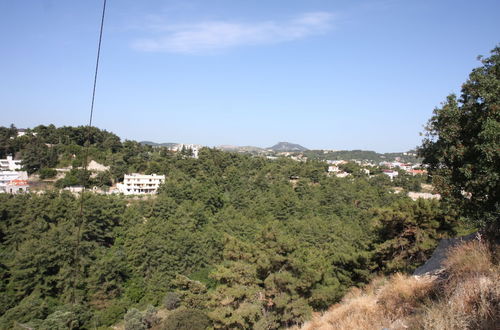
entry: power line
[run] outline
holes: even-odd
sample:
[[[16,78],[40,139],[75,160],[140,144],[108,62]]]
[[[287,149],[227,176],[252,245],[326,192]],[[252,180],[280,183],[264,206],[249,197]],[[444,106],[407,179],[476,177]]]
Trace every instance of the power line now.
[[[101,16],[100,29],[95,68],[91,100],[89,121],[87,127],[87,133],[84,150],[84,161],[83,167],[84,169],[82,177],[82,188],[80,198],[80,204],[79,219],[76,236],[76,242],[75,249],[73,274],[72,283],[72,288],[71,301],[76,304],[76,294],[77,278],[80,272],[80,253],[81,233],[85,221],[83,213],[84,205],[85,187],[87,183],[87,174],[88,158],[90,143],[90,138],[92,130],[92,124],[95,100],[98,73],[102,40],[107,0],[103,0],[102,14]]]

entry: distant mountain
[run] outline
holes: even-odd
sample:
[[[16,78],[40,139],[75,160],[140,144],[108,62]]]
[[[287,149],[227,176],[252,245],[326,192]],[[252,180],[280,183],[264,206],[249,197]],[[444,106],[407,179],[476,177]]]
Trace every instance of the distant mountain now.
[[[271,147],[267,148],[276,152],[296,152],[307,151],[308,149],[298,144],[295,144],[287,142],[280,142]]]
[[[261,148],[253,146],[243,146],[225,145],[221,145],[217,147],[217,149],[225,151],[235,152],[252,153],[261,153],[265,151],[263,148]]]
[[[178,143],[157,143],[150,141],[141,141],[140,144],[154,146],[168,147],[172,147],[178,145]]]

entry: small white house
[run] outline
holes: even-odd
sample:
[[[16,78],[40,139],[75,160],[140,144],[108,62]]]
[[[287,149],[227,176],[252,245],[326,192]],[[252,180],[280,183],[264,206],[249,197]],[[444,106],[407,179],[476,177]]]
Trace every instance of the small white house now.
[[[27,172],[23,171],[0,171],[0,193],[13,193],[13,194],[26,192],[29,191],[28,178]]]
[[[16,194],[29,192],[29,185],[27,180],[21,180],[18,179],[10,181],[6,186],[5,189],[5,193]]]
[[[10,155],[5,159],[0,159],[0,170],[3,171],[13,171],[20,170],[22,166],[21,164],[22,160],[14,160],[12,156]]]
[[[120,192],[126,195],[132,195],[155,194],[159,187],[165,180],[165,175],[155,175],[157,174],[148,175],[133,173],[124,176],[124,182],[121,184],[117,184],[117,187]]]
[[[328,168],[328,172],[331,173],[337,173],[342,171],[337,167],[339,166],[330,165]]]
[[[388,176],[389,176],[389,177],[391,181],[395,178],[394,177],[398,176],[399,173],[397,171],[393,170],[383,170],[383,173]]]
[[[23,128],[19,128],[18,130],[17,128],[17,137],[20,137],[26,135],[27,131],[27,130]]]

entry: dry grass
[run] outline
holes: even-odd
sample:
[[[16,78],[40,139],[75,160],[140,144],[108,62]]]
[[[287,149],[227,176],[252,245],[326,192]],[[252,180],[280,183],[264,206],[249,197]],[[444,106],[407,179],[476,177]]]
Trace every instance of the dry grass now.
[[[409,276],[397,274],[388,279],[380,278],[373,281],[363,290],[354,289],[340,302],[321,315],[317,315],[302,327],[306,330],[321,329],[379,329],[388,328],[392,330],[403,329],[500,329],[500,271],[498,265],[494,264],[490,248],[484,242],[472,241],[461,245],[451,250],[445,263],[444,278],[425,276]]]

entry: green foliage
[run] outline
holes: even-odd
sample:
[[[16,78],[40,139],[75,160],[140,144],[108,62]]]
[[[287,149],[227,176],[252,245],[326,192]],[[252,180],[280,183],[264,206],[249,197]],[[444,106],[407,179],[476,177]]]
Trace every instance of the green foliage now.
[[[488,58],[481,58],[482,66],[473,70],[469,76],[468,80],[463,84],[460,97],[449,95],[441,107],[434,110],[434,114],[428,123],[426,130],[426,137],[419,151],[424,158],[424,162],[430,165],[430,173],[433,177],[433,182],[445,201],[459,206],[463,214],[474,220],[476,224],[486,227],[493,234],[498,235],[500,226],[500,195],[500,47],[495,47]]]
[[[199,310],[191,309],[180,309],[171,313],[162,324],[162,330],[204,330],[208,328],[211,324],[209,319],[206,314]]]
[[[112,186],[113,182],[112,181],[112,176],[110,172],[109,171],[105,171],[103,172],[99,172],[92,181],[92,184],[94,184],[99,187],[108,187]]]
[[[144,330],[149,329],[158,324],[159,320],[156,314],[156,310],[153,306],[149,305],[145,310],[141,312],[135,308],[128,310],[124,317],[124,326],[125,330]]]
[[[380,162],[395,159],[397,156],[403,162],[408,162],[417,163],[421,161],[421,160],[413,155],[415,151],[410,151],[407,153],[387,153],[381,154],[373,151],[361,150],[351,150],[329,151],[325,152],[324,150],[309,150],[302,153],[309,158],[307,159],[322,160],[353,160],[366,161],[371,162],[376,164]]]
[[[124,317],[124,329],[127,330],[146,330],[147,326],[144,324],[142,320],[143,316],[141,312],[135,308],[133,308],[128,311],[127,312]]]
[[[322,310],[339,300],[351,286],[360,286],[370,280],[376,270],[411,269],[410,262],[420,262],[438,238],[454,231],[453,213],[442,211],[438,202],[420,205],[390,191],[392,184],[384,174],[368,177],[357,166],[351,166],[353,175],[347,179],[326,176],[326,163],[316,161],[298,162],[284,158],[273,161],[267,159],[203,148],[196,159],[158,147],[145,146],[133,141],[120,142],[113,134],[97,129],[39,126],[22,139],[14,138],[13,150],[24,151],[29,144],[41,143],[32,156],[54,151],[58,165],[83,165],[86,136],[90,133],[89,158],[110,166],[110,171],[97,174],[75,168],[56,184],[61,187],[85,183],[87,187],[108,185],[130,171],[168,174],[157,196],[141,199],[85,193],[83,197],[83,215],[80,214],[81,199],[67,192],[49,192],[39,195],[0,195],[0,323],[9,329],[15,322],[40,327],[45,325],[56,328],[75,321],[80,328],[111,326],[125,317],[128,328],[147,328],[156,323],[156,312],[146,305],[164,305],[172,311],[165,326],[203,328],[213,325],[218,328],[281,328],[303,323],[313,312]],[[43,174],[45,167],[40,164],[31,168]],[[74,301],[83,308],[73,309],[66,307]],[[408,250],[407,254],[399,254],[401,245]]]
[[[65,177],[61,179],[56,182],[56,186],[60,188],[68,187],[73,186],[82,186],[89,187],[90,185],[90,175],[91,175],[90,171],[86,171],[82,169],[72,169],[71,171],[66,173]]]
[[[399,187],[401,187],[405,189],[405,191],[410,191],[417,192],[421,191],[421,184],[424,183],[426,178],[422,175],[418,175],[414,176],[403,171],[399,171],[398,176],[395,177],[393,181],[393,185]]]
[[[386,273],[401,271],[412,272],[430,256],[441,238],[446,238],[455,234],[460,227],[460,223],[457,216],[450,210],[444,210],[440,208],[438,202],[434,200],[419,199],[416,203],[409,200],[399,201],[392,206],[375,210],[375,226],[379,236],[379,241],[376,245],[375,256],[379,266]]]
[[[22,155],[23,162],[22,163],[24,169],[30,174],[35,172],[44,167],[55,167],[57,160],[57,155],[53,147],[48,146],[38,137],[32,137],[29,143],[23,148]]]
[[[163,303],[163,304],[167,310],[173,310],[180,306],[179,305],[179,304],[181,300],[181,295],[177,293],[173,292],[168,292],[165,297]]]
[[[12,123],[10,127],[0,127],[0,158],[4,159],[6,156],[14,154],[18,149],[15,143],[18,130]]]
[[[45,168],[40,169],[39,173],[40,179],[48,179],[53,178],[57,175],[57,171],[54,169],[45,167]]]
[[[177,275],[177,276],[173,283],[177,289],[177,293],[179,294],[182,306],[189,309],[203,309],[206,307],[207,295],[207,289],[205,285],[201,282],[192,280],[185,276],[181,275]]]
[[[278,328],[302,323],[310,316],[312,309],[308,303],[314,289],[323,284],[328,271],[328,266],[321,253],[314,253],[300,249],[299,242],[293,241],[274,227],[267,227],[255,239],[255,243],[245,243],[231,237],[227,238],[224,254],[224,263],[216,268],[212,275],[219,283],[215,290],[211,293],[210,303],[212,310],[209,314],[213,321],[216,328]]]

